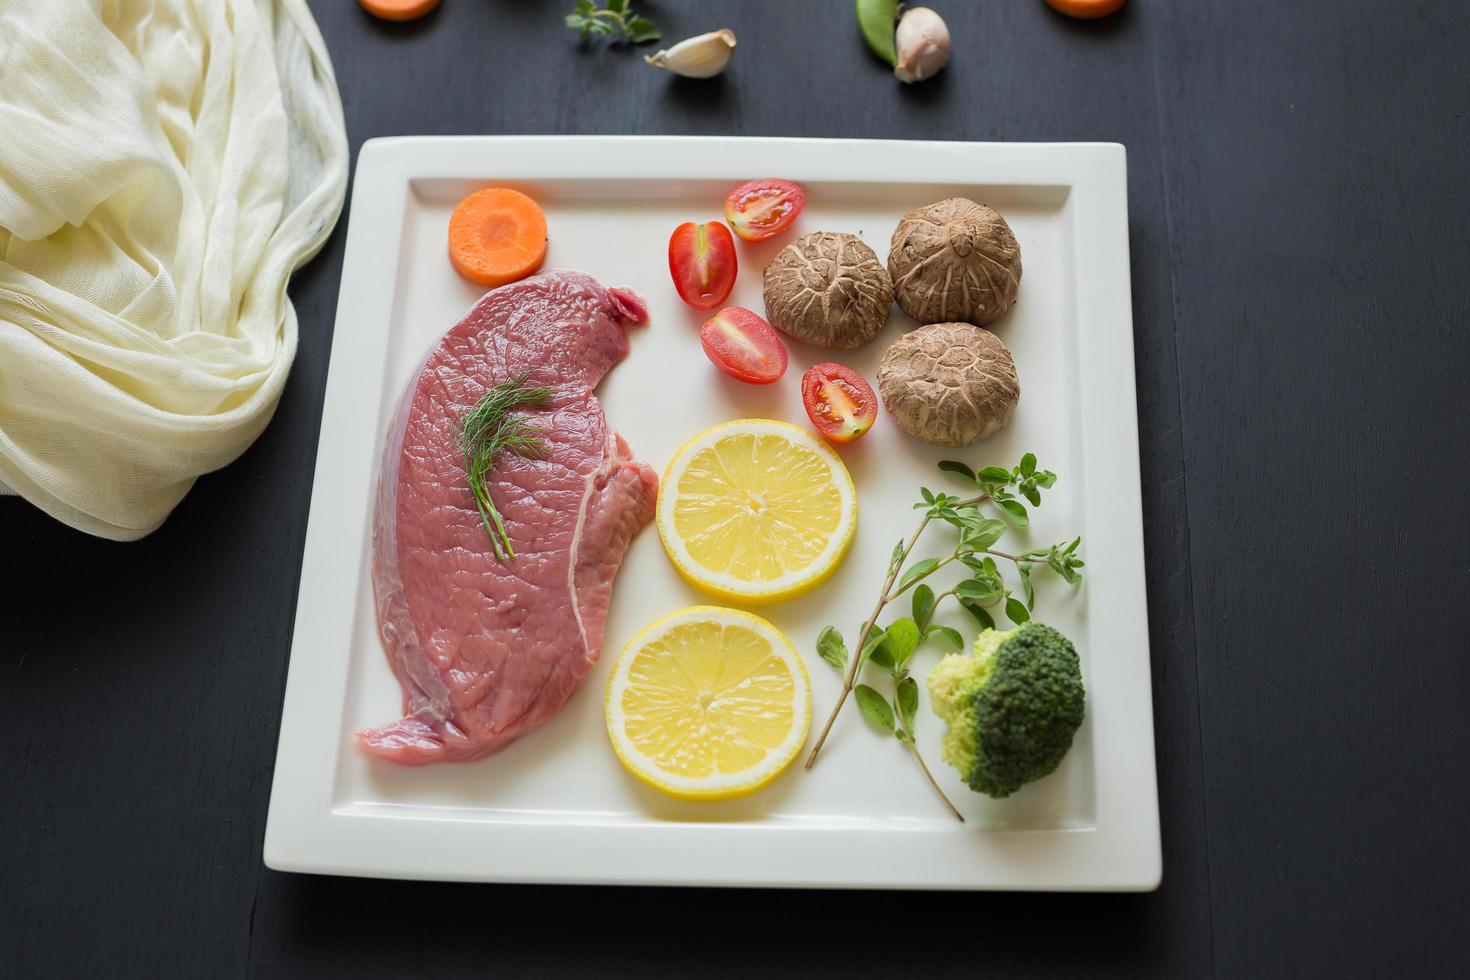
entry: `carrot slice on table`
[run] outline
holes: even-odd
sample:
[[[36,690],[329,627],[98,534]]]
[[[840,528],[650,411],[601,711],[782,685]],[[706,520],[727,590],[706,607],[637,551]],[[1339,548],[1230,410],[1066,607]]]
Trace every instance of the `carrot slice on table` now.
[[[439,0],[359,0],[360,5],[368,12],[382,19],[401,21],[415,19],[428,13],[438,5]]]
[[[449,251],[452,262],[459,273],[472,281],[488,286],[498,286],[521,279],[537,271],[543,263],[547,247],[547,223],[542,209],[525,194],[506,188],[486,188],[471,194],[460,202],[453,213],[449,225]]]
[[[1059,12],[1072,17],[1088,19],[1099,18],[1113,13],[1124,6],[1125,0],[1046,0],[1050,5]]]

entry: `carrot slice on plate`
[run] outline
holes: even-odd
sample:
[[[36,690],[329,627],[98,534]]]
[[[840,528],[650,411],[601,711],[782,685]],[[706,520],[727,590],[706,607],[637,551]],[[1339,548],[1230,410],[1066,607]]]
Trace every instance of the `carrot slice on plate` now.
[[[404,21],[421,17],[437,7],[439,0],[359,0],[360,5],[368,12],[382,19]]]
[[[473,193],[461,201],[454,211],[449,224],[449,251],[452,263],[460,274],[480,284],[495,287],[521,279],[537,271],[543,263],[547,247],[547,226],[544,212],[532,199],[521,192],[506,188],[487,188]]]
[[[1048,4],[1061,13],[1077,18],[1090,19],[1103,17],[1115,12],[1124,6],[1125,0],[1047,0]]]

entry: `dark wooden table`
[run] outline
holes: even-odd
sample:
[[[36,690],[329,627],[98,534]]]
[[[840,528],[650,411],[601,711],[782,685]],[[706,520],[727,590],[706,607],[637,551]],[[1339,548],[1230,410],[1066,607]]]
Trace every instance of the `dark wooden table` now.
[[[1470,972],[1468,693],[1470,689],[1470,428],[1464,395],[1470,360],[1470,119],[1470,8],[1459,0],[1133,0],[1122,16],[1090,25],[1057,17],[1038,0],[937,0],[960,45],[952,67],[932,84],[903,89],[862,49],[847,0],[644,2],[670,38],[731,25],[742,39],[732,72],[707,85],[656,74],[628,50],[581,49],[558,21],[571,0],[448,0],[425,21],[393,27],[370,19],[348,0],[313,3],[334,59],[353,145],[383,134],[640,133],[1119,141],[1128,146],[1133,301],[1165,875],[1157,894],[1121,896],[862,894],[453,886],[291,876],[264,869],[261,849],[347,219],[291,289],[301,321],[300,354],[274,423],[237,463],[202,480],[160,532],[128,546],[87,539],[15,500],[0,501],[4,584],[0,594],[0,976],[725,976],[776,975],[1445,976]]]

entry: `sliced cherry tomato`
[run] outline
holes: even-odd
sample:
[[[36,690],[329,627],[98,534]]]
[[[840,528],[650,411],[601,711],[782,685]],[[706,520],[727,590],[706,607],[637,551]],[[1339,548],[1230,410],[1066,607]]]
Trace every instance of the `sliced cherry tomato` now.
[[[729,296],[736,279],[738,268],[733,237],[727,227],[719,221],[710,221],[703,224],[687,222],[678,226],[671,237],[668,250],[670,271],[678,294],[688,304],[699,309],[712,309],[720,305]]]
[[[720,370],[741,381],[753,384],[772,384],[783,375],[788,365],[787,349],[775,330],[767,321],[748,309],[728,306],[702,325],[701,342],[707,356]]]
[[[756,242],[774,237],[792,224],[803,209],[805,198],[804,192],[798,184],[788,180],[769,178],[749,181],[736,187],[726,199],[724,213],[735,234],[745,241]]]
[[[861,437],[871,428],[877,413],[877,402],[872,388],[864,378],[841,364],[825,362],[814,365],[802,378],[803,405],[813,424],[822,436],[834,443],[850,443]]]

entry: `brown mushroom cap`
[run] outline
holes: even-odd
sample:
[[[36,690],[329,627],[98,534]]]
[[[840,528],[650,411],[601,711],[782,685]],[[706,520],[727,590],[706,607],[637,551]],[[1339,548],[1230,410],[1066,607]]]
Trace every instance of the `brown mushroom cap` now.
[[[898,303],[905,312],[920,323],[962,321],[980,325],[991,323],[1004,314],[1015,302],[1022,271],[1019,243],[1004,218],[994,209],[964,198],[951,198],[911,211],[899,222],[892,239],[888,263]]]
[[[817,232],[803,236],[783,248],[765,268],[763,293],[768,318],[775,327],[801,340],[829,348],[844,350],[856,349],[870,341],[885,325],[893,300],[893,283],[874,251],[856,237],[845,233]]]
[[[989,331],[967,323],[949,322],[926,325],[903,336],[885,352],[877,376],[879,391],[889,414],[905,431],[931,444],[962,447],[994,434],[1008,422],[1019,399],[1019,384],[1011,354],[1001,340]]]

